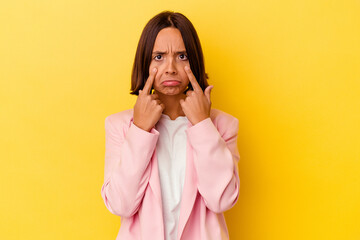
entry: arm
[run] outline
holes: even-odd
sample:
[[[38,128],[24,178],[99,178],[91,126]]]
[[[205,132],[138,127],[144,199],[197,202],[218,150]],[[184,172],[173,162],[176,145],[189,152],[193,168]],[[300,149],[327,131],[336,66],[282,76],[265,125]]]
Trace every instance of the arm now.
[[[226,211],[235,205],[239,195],[240,181],[238,173],[238,162],[240,158],[237,146],[238,123],[238,119],[235,118],[226,125],[227,130],[222,137],[209,117],[206,119],[194,125],[187,130],[187,135],[194,150],[194,164],[196,169],[198,180],[198,189],[207,207],[214,212],[218,213]]]
[[[118,216],[129,217],[135,214],[138,210],[150,177],[150,161],[154,151],[159,134],[154,128],[149,132],[142,130],[132,123],[125,136],[123,132],[118,131],[113,124],[108,116],[105,120],[105,164],[104,183],[101,189],[101,194],[107,208],[110,212]]]

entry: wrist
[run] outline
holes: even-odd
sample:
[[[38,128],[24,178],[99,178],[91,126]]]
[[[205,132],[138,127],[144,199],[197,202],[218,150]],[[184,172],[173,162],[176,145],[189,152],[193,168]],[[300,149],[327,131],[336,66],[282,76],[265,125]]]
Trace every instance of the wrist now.
[[[151,128],[147,128],[139,124],[134,121],[133,120],[133,124],[137,127],[145,131],[150,132]]]
[[[196,125],[196,124],[205,120],[206,119],[211,117],[209,116],[205,116],[200,118],[199,118],[193,121],[192,124],[192,125]]]

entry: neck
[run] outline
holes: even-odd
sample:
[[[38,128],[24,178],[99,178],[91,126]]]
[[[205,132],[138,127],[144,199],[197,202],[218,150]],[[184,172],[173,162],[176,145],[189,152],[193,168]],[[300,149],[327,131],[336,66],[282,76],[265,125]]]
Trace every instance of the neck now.
[[[178,116],[185,116],[185,115],[180,104],[180,99],[185,99],[186,97],[186,95],[185,94],[173,95],[166,95],[155,91],[158,95],[159,96],[159,100],[165,105],[165,108],[162,113],[169,116],[171,120],[175,120]]]

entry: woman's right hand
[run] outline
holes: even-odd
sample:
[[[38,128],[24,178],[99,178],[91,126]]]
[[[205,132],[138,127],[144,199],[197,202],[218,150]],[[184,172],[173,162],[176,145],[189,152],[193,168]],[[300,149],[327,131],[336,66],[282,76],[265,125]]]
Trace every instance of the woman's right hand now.
[[[144,90],[139,90],[139,94],[136,102],[134,108],[133,123],[138,127],[146,131],[150,131],[152,127],[154,127],[160,118],[162,113],[166,106],[158,99],[158,94],[151,94],[151,90],[156,74],[157,70],[158,69],[154,68],[155,71],[151,71],[143,89]]]

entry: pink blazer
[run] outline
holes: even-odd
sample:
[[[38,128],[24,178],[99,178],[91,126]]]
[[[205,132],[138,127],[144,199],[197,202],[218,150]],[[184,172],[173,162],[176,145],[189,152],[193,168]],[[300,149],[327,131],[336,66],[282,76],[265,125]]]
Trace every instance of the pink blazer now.
[[[211,117],[193,125],[189,122],[186,130],[187,138],[187,152],[185,180],[181,202],[177,240],[217,240],[230,239],[223,212],[233,207],[238,200],[240,184],[238,172],[238,162],[240,158],[237,146],[238,119],[220,110],[211,109]],[[155,127],[149,132],[142,130],[133,124],[133,108],[107,116],[105,120],[105,167],[104,182],[101,189],[101,195],[108,210],[112,213],[121,217],[121,225],[116,240],[164,240],[164,229],[160,183],[156,153],[156,145],[159,135]]]

